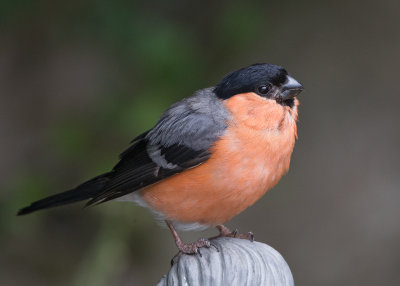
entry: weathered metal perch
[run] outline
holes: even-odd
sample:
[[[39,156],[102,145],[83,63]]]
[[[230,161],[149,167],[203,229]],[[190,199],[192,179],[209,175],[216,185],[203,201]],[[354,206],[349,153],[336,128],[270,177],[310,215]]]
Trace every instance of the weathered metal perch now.
[[[168,274],[164,275],[156,286],[196,285],[207,286],[211,285],[216,286],[225,285],[233,286],[238,285],[293,286],[294,282],[289,266],[281,255],[273,248],[265,244],[258,242],[251,242],[245,239],[227,238],[218,238],[212,241],[217,247],[219,251],[212,247],[208,249],[204,248],[201,249],[201,255],[182,255],[176,263],[171,268]]]

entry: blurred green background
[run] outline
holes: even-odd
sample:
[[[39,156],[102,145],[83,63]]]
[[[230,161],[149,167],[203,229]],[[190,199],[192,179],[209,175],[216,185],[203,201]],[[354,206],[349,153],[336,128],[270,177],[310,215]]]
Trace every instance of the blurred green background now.
[[[68,189],[101,172],[109,170],[132,138],[153,125],[162,111],[178,99],[191,95],[195,90],[216,84],[228,72],[256,62],[267,62],[282,65],[307,88],[301,95],[299,134],[289,174],[260,201],[228,224],[243,231],[254,231],[257,240],[268,243],[282,253],[291,267],[297,285],[400,285],[400,166],[400,113],[399,55],[400,47],[400,1],[265,1],[261,2],[209,1],[56,1],[2,0],[0,6],[0,273],[0,285],[154,285],[169,268],[169,261],[177,250],[167,229],[159,228],[148,211],[129,203],[113,202],[82,210],[82,204],[44,211],[23,217],[15,217],[16,210],[34,200]],[[204,233],[189,233],[182,236],[188,241],[217,234],[213,229]]]

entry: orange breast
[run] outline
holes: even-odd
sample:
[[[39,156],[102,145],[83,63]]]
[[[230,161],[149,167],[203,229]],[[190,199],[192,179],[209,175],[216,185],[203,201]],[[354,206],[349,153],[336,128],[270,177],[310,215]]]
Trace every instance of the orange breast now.
[[[253,204],[271,188],[275,185],[288,170],[296,134],[297,106],[297,99],[295,108],[284,107],[271,100],[264,99],[253,93],[239,94],[223,102],[233,115],[226,132],[222,137],[212,148],[212,155],[210,159],[200,166],[188,170],[164,180],[141,191],[142,198],[148,205],[164,215],[168,219],[185,223],[199,223],[207,225],[217,225],[227,221]]]

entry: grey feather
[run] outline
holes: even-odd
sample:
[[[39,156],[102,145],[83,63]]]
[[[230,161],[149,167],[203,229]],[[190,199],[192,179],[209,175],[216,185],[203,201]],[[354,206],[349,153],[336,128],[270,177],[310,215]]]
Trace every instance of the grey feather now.
[[[153,161],[155,163],[159,166],[168,169],[173,169],[178,167],[177,165],[167,161],[164,155],[164,154],[161,153],[161,146],[158,144],[148,144],[147,147],[147,152],[149,156]]]
[[[176,144],[180,145],[184,145],[191,148],[195,151],[208,149],[224,132],[227,127],[227,121],[230,117],[230,113],[224,106],[221,100],[217,98],[213,92],[213,88],[207,88],[196,92],[192,97],[186,98],[172,105],[161,117],[156,125],[146,136],[150,143],[155,145],[160,144],[166,147]]]

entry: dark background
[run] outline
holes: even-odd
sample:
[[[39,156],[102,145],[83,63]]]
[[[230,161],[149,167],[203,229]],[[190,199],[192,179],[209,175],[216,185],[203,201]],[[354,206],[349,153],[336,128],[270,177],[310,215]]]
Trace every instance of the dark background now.
[[[399,113],[400,95],[400,10],[398,1],[290,1],[256,2],[200,1],[191,3],[171,1],[148,1],[144,4],[131,1],[20,1],[2,0],[0,9],[0,285],[153,285],[169,268],[169,261],[177,250],[167,229],[159,228],[148,211],[129,203],[111,202],[97,207],[82,209],[82,204],[45,211],[22,217],[15,217],[16,210],[34,200],[75,186],[86,179],[110,169],[131,139],[154,124],[161,113],[172,103],[198,89],[216,84],[228,72],[259,61],[282,65],[307,88],[300,98],[299,136],[292,159],[291,170],[276,187],[257,203],[227,224],[243,231],[253,231],[257,239],[274,247],[285,257],[292,270],[296,285],[400,285],[400,179],[399,175],[400,117]],[[188,241],[217,233],[212,230],[205,233],[191,233],[182,235]]]

